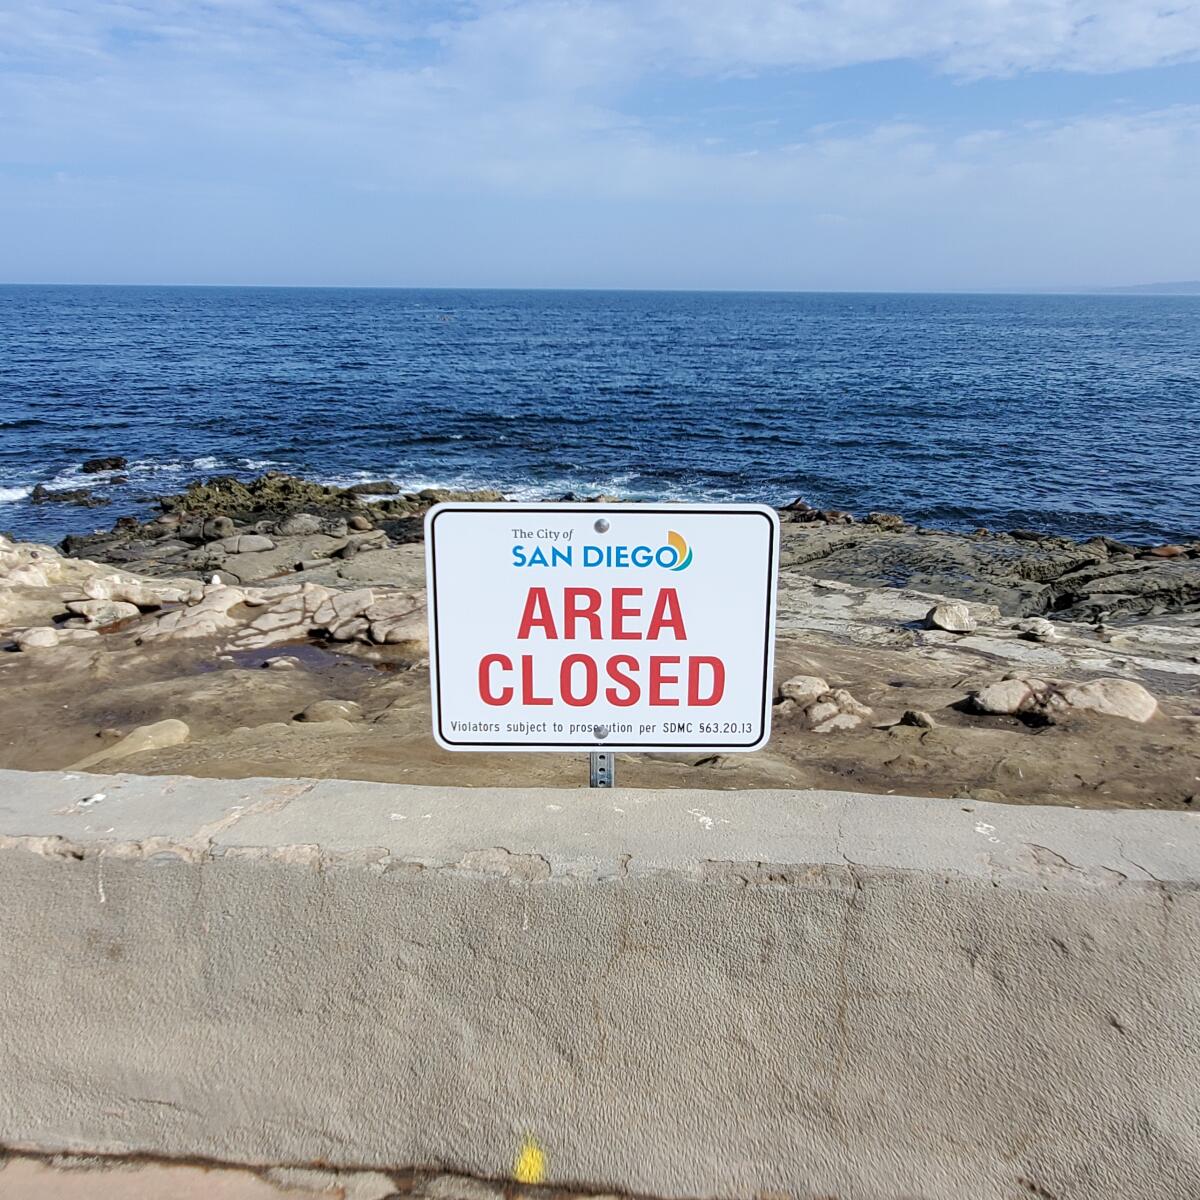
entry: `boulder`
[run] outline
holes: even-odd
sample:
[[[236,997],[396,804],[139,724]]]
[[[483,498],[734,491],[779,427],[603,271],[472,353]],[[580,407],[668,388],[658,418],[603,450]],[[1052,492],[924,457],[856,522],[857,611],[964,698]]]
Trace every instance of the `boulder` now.
[[[81,770],[105,761],[177,745],[187,741],[190,735],[190,730],[186,723],[175,719],[168,719],[156,723],[136,728],[117,742],[71,765],[68,770]]]
[[[106,626],[131,617],[140,616],[140,610],[137,605],[121,601],[95,599],[67,602],[66,607],[69,612],[85,617],[91,625]]]
[[[236,526],[228,516],[218,515],[209,518],[203,522],[201,529],[203,539],[208,542],[233,537],[236,533]]]
[[[51,627],[39,627],[23,631],[15,636],[15,641],[20,650],[25,651],[56,647],[60,642],[60,636],[59,631]]]
[[[1154,716],[1158,707],[1156,699],[1141,685],[1131,680],[1108,678],[1079,683],[1074,683],[1058,686],[1058,697],[1069,708],[1122,718],[1143,724]]]
[[[949,602],[934,606],[925,616],[926,628],[963,633],[973,632],[977,627],[977,623],[971,614],[969,607],[965,603]]]
[[[362,709],[356,702],[345,700],[327,699],[311,703],[295,718],[302,722],[320,723],[337,720],[346,721],[357,721],[362,719]]]
[[[798,675],[790,678],[780,685],[779,694],[784,700],[792,700],[800,707],[806,707],[830,690],[827,682],[819,677],[804,675]]]
[[[322,528],[322,521],[318,516],[305,512],[298,512],[290,515],[278,522],[275,526],[276,533],[282,536],[310,536],[320,533]]]
[[[1059,636],[1057,629],[1051,621],[1042,617],[1030,617],[1017,622],[1014,627],[1022,637],[1028,640],[1046,643],[1058,640]]]
[[[1000,681],[985,686],[971,696],[971,703],[977,711],[991,715],[1014,715],[1024,710],[1034,699],[1034,690],[1026,680],[1020,678]]]
[[[1089,712],[1144,723],[1154,716],[1158,707],[1157,701],[1142,685],[1130,680],[1111,678],[1090,680],[1086,682],[1054,681],[1023,677],[1016,677],[988,684],[970,697],[973,707],[981,713],[997,715],[1035,715],[1051,720],[1067,711]]]
[[[332,625],[328,629],[328,635],[331,641],[345,642],[357,640],[369,641],[370,623],[362,617],[353,617]]]
[[[815,728],[839,714],[839,707],[831,700],[822,700],[811,705],[806,711],[806,716]]]

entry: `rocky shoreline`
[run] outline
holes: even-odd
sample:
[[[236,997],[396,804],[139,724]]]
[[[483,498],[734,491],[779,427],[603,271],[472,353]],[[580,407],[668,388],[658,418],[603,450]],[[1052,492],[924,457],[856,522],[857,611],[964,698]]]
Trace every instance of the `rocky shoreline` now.
[[[402,492],[388,481],[336,489],[281,474],[253,480],[214,478],[162,499],[152,520],[122,519],[108,532],[68,537],[60,549],[0,539],[0,668],[8,705],[0,718],[0,766],[224,775],[325,775],[424,782],[580,782],[579,756],[450,755],[429,738],[422,533],[423,512],[440,500],[502,500],[498,492]],[[1080,542],[1023,531],[956,534],[917,528],[896,515],[818,512],[799,500],[783,510],[775,732],[768,750],[749,756],[629,756],[620,781],[636,785],[837,787],[1032,802],[1109,806],[1200,807],[1200,543],[1140,548],[1102,537]]]
[[[1030,531],[953,533],[914,526],[897,514],[871,513],[860,520],[846,512],[817,510],[799,499],[779,511],[787,528],[782,567],[863,587],[904,588],[995,604],[1004,615],[1053,617],[1096,622],[1200,612],[1200,542],[1140,547],[1102,536],[1083,541]],[[110,531],[66,538],[61,549],[70,556],[119,564],[136,573],[204,578],[218,572],[228,582],[254,583],[286,576],[335,584],[339,577],[361,582],[362,568],[349,576],[340,568],[365,551],[382,552],[423,539],[423,514],[439,500],[503,501],[501,492],[432,489],[406,494],[389,480],[338,488],[270,472],[247,483],[228,476],[195,483],[183,493],[160,497],[161,516],[146,521],[122,517]],[[381,582],[387,578],[387,559],[372,559]]]

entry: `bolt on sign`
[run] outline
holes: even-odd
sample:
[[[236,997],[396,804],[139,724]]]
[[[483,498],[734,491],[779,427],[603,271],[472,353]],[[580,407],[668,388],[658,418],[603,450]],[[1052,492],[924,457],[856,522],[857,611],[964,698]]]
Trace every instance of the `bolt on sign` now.
[[[765,745],[770,733],[779,523],[775,511],[760,505],[542,504],[444,504],[433,507],[425,518],[434,738],[448,750],[750,751]]]

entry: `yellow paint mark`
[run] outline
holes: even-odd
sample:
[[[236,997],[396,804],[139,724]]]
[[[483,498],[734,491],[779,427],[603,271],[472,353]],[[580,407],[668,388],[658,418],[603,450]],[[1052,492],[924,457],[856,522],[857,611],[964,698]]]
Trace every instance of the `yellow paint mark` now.
[[[527,1136],[514,1161],[513,1176],[516,1181],[525,1184],[541,1184],[546,1178],[546,1156],[533,1137]]]

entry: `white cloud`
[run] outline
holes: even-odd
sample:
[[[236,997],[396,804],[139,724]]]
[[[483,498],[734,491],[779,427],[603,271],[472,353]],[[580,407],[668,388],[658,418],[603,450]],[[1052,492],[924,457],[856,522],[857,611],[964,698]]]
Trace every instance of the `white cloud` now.
[[[235,0],[55,4],[12,0],[0,16],[0,152],[10,253],[33,253],[39,227],[46,246],[68,254],[76,225],[90,255],[100,219],[110,234],[129,210],[131,248],[141,230],[168,239],[174,215],[181,249],[245,225],[239,247],[276,235],[267,214],[284,208],[328,238],[339,213],[374,212],[360,235],[384,249],[396,235],[382,214],[388,203],[416,204],[435,241],[443,205],[477,202],[481,229],[505,205],[527,206],[530,229],[502,228],[477,253],[505,256],[556,225],[563,213],[587,210],[599,243],[591,261],[618,264],[626,254],[655,252],[630,230],[639,221],[690,265],[732,278],[735,245],[763,286],[832,284],[838,274],[863,286],[902,285],[901,272],[940,259],[943,283],[1067,282],[1200,273],[1188,233],[1200,200],[1200,108],[1125,109],[1039,122],[993,121],[978,129],[894,118],[789,131],[786,145],[690,124],[652,125],[638,118],[630,87],[665,72],[703,77],[914,58],[955,76],[1006,75],[1034,70],[1109,71],[1200,57],[1200,5],[1098,0],[737,0],[478,0],[456,4]],[[555,252],[565,274],[550,282],[583,282],[581,249],[568,239]],[[879,275],[858,277],[867,261]]]
[[[1005,75],[1025,70],[1118,71],[1200,58],[1200,4],[1195,0],[776,0],[467,0],[401,4],[378,0],[205,0],[144,0],[61,3],[13,0],[0,15],[0,58],[50,60],[67,56],[112,61],[144,49],[238,62],[269,58],[340,55],[384,61],[404,56],[413,39],[439,43],[452,60],[514,85],[544,84],[569,89],[607,83],[660,67],[711,73],[781,67],[820,69],[898,58],[922,59],[956,75]]]

